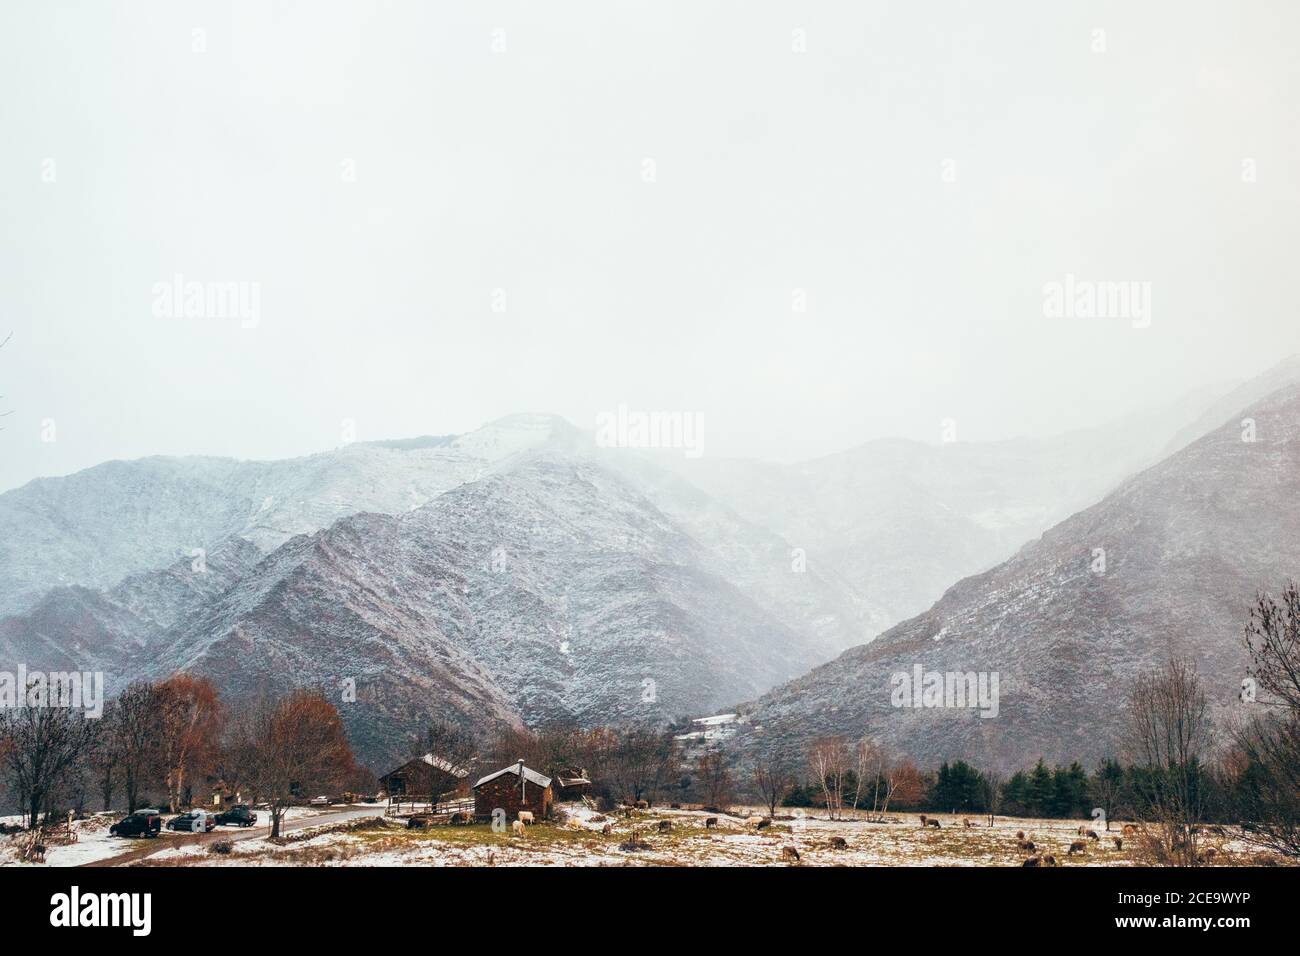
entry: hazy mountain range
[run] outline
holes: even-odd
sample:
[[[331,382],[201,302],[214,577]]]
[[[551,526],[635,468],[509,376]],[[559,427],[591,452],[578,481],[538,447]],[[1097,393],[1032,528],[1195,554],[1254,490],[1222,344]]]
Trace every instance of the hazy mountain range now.
[[[1241,635],[1257,589],[1279,591],[1300,566],[1300,385],[1290,384],[1243,408],[1213,431],[1125,482],[1098,503],[1070,517],[993,569],[958,582],[930,609],[745,707],[741,750],[799,752],[814,737],[843,734],[852,738],[865,734],[923,765],[957,757],[1007,769],[1041,756],[1050,761],[1092,760],[1121,754],[1125,697],[1134,674],[1177,654],[1196,662],[1221,727],[1243,706],[1238,697],[1247,662]],[[895,706],[893,674],[913,673],[919,664],[923,672],[998,673],[1000,698],[997,719],[982,718],[972,709]]]
[[[210,458],[159,458],[109,463],[0,494],[0,632],[0,661],[108,671],[111,691],[130,679],[185,668],[211,675],[231,700],[307,682],[336,693],[362,755],[385,760],[405,750],[401,736],[431,713],[449,712],[481,724],[663,720],[756,699],[742,744],[792,744],[812,733],[871,731],[926,758],[962,751],[1015,763],[1030,751],[1074,756],[1112,732],[1112,721],[1090,711],[1134,667],[1170,644],[1169,627],[1211,626],[1195,645],[1215,673],[1238,667],[1236,632],[1221,634],[1253,590],[1296,566],[1288,543],[1245,544],[1294,499],[1293,404],[1285,388],[1258,404],[1259,442],[1232,444],[1230,416],[1298,375],[1294,361],[1234,390],[1206,392],[1111,426],[1044,440],[936,445],[884,440],[803,464],[787,466],[597,448],[589,435],[553,416],[517,414],[465,435],[355,444],[304,458],[256,463]],[[920,649],[926,665],[1005,666],[1004,719],[958,725],[941,736],[923,731],[931,717],[878,709],[879,676]],[[1107,574],[1087,573],[1093,547],[1107,548]],[[943,596],[930,611],[871,638]]]

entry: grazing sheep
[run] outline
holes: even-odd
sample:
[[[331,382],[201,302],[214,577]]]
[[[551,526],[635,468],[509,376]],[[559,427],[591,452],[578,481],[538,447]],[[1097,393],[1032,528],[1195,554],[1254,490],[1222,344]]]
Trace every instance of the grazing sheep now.
[[[529,811],[520,811],[517,815],[517,820],[525,825],[532,824],[535,822],[533,813]]]
[[[608,823],[605,823],[602,828],[601,833],[607,836],[612,834],[612,825]]]
[[[457,811],[451,815],[449,822],[453,825],[469,825],[472,821],[472,816],[469,812],[463,811]]]
[[[1030,856],[1023,861],[1021,865],[1023,867],[1040,867],[1042,864],[1042,859],[1038,856]]]
[[[1032,853],[1037,849],[1032,841],[1025,840],[1016,841],[1019,849]]]
[[[1077,852],[1081,854],[1086,853],[1086,842],[1081,840],[1071,842],[1067,855],[1072,856]]]
[[[1094,830],[1090,829],[1086,831],[1086,836],[1091,840],[1099,842],[1100,838],[1098,833]]]
[[[706,829],[711,829],[717,827],[719,822],[718,817],[712,816],[706,818],[705,823]]]
[[[971,828],[975,826],[975,825],[971,820],[967,818],[963,818],[963,828]]]
[[[920,819],[921,827],[924,828],[928,825],[928,820],[927,815],[921,814],[919,818]]]
[[[650,806],[649,802],[645,800],[638,800],[635,805],[637,809],[642,810],[648,810]]]
[[[525,831],[525,824],[519,820],[514,820],[511,825],[513,834],[517,836],[523,835]]]
[[[931,818],[927,820],[927,826],[931,826],[937,829],[941,828],[940,820]]]
[[[658,828],[659,832],[669,832],[672,828],[672,823],[668,820],[662,820],[658,822]]]
[[[769,818],[762,818],[756,825],[756,829],[760,830],[765,829],[771,826],[772,822]]]
[[[1123,846],[1123,838],[1118,836],[1113,837],[1116,851],[1122,850]]]
[[[1056,859],[1053,855],[1048,854],[1043,857],[1042,864],[1044,866],[1055,867],[1059,865]]]
[[[760,826],[763,822],[764,818],[756,815],[750,817],[745,821],[747,825],[752,826],[756,828],[760,828]]]
[[[846,838],[835,836],[830,838],[829,845],[832,849],[847,849],[847,843]]]
[[[782,846],[782,858],[797,861],[801,860],[798,850],[792,846]]]

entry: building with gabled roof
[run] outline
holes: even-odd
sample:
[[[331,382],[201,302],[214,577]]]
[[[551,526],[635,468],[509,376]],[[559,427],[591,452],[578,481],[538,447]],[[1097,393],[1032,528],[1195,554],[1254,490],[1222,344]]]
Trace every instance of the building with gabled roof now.
[[[475,802],[475,816],[479,819],[492,819],[495,810],[503,810],[508,820],[516,819],[520,811],[531,811],[537,820],[549,816],[554,797],[551,778],[527,767],[521,757],[517,762],[479,779],[473,786]]]
[[[441,757],[428,753],[408,761],[380,778],[380,785],[390,798],[405,802],[417,797],[428,797],[432,803],[440,795],[459,789],[470,772]]]

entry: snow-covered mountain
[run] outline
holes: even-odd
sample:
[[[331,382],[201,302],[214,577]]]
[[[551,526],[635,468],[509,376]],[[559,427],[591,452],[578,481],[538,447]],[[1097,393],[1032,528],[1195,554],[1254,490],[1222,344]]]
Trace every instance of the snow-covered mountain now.
[[[885,441],[795,467],[705,460],[674,466],[633,450],[597,448],[591,437],[553,415],[511,415],[468,435],[356,444],[305,458],[265,463],[196,458],[112,462],[62,479],[42,479],[0,497],[0,608],[0,659],[36,666],[105,670],[116,688],[129,679],[187,668],[210,674],[233,699],[307,682],[337,691],[363,753],[386,758],[430,711],[472,716],[477,724],[664,720],[752,698],[870,639],[907,608],[969,571],[989,567],[1068,509],[1114,482],[1204,409],[1204,399],[1117,427],[1041,441],[937,446]],[[852,708],[852,686],[819,688],[816,708]],[[356,686],[356,701],[343,701],[343,688]]]
[[[709,568],[708,550],[617,476],[593,463],[540,452],[505,472],[460,487],[401,516],[359,515],[283,545],[233,589],[172,631],[152,667],[158,674],[179,668],[210,674],[234,696],[262,685],[356,683],[358,701],[342,708],[355,740],[380,750],[395,730],[438,712],[535,725],[566,719],[584,723],[667,718],[707,710],[792,677],[826,656],[826,648],[782,623]]]
[[[839,454],[790,465],[708,457],[670,462],[688,481],[758,525],[766,527],[806,552],[809,566],[832,570],[864,604],[878,632],[929,607],[953,582],[993,566],[1061,520],[1094,503],[1123,480],[1166,455],[1176,434],[1184,444],[1222,423],[1235,407],[1218,419],[1205,413],[1221,395],[1204,389],[1171,404],[1103,426],[1044,439],[929,444],[905,439],[876,440]]]
[[[792,573],[789,545],[632,454],[597,449],[588,437],[553,418],[529,439],[491,444],[491,453],[436,457],[445,474],[474,462],[476,474],[413,509],[351,514],[314,533],[290,536],[265,554],[246,534],[265,545],[287,535],[287,515],[307,523],[345,504],[302,496],[239,526],[214,521],[204,565],[187,556],[160,570],[134,573],[105,592],[79,585],[54,588],[26,611],[0,622],[0,655],[32,665],[104,669],[120,683],[184,668],[210,674],[232,699],[303,683],[334,687],[353,680],[358,700],[343,710],[363,752],[387,756],[405,744],[399,732],[433,712],[455,712],[491,722],[663,720],[762,692],[867,637],[856,603],[838,583],[815,573]],[[413,467],[392,465],[388,445],[380,450],[387,503],[402,501]],[[313,463],[316,487],[340,487],[348,471],[336,461]],[[477,437],[435,445],[439,450],[486,444]],[[345,462],[373,460],[371,448]],[[305,469],[298,461],[290,477],[300,479]],[[381,487],[353,477],[351,486]]]
[[[1195,660],[1220,718],[1235,706],[1246,663],[1240,635],[1257,588],[1277,590],[1300,568],[1300,385],[1291,384],[1233,415],[1231,420],[1123,484],[1097,504],[1069,518],[992,570],[958,582],[929,610],[746,706],[745,732],[736,738],[743,751],[801,751],[810,740],[823,735],[870,736],[922,763],[962,757],[985,766],[1018,767],[1034,760],[1088,760],[1114,753],[1121,734],[1124,696],[1137,669],[1156,665],[1173,653]],[[961,708],[894,707],[892,675],[925,671],[999,674],[999,716],[987,719]],[[1240,423],[1246,417],[1254,421],[1254,442]]]
[[[161,568],[197,549],[212,551],[234,538],[250,541],[265,554],[295,535],[316,532],[339,518],[365,511],[398,513],[421,505],[442,492],[488,472],[511,457],[548,439],[560,420],[544,415],[516,415],[494,422],[468,435],[350,444],[329,452],[284,461],[250,461],[197,457],[112,461],[65,477],[38,479],[0,496],[0,615],[29,608],[54,585],[113,586],[129,574]]]

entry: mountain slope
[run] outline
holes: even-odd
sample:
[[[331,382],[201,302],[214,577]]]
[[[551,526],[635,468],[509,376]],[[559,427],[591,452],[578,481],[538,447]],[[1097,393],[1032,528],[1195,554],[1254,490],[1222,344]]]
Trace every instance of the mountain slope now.
[[[312,533],[343,517],[364,511],[399,513],[418,506],[450,488],[481,475],[512,456],[546,441],[555,429],[571,427],[552,416],[518,415],[496,421],[468,435],[346,445],[333,451],[282,461],[239,461],[215,458],[156,458],[109,462],[66,477],[39,479],[0,496],[0,615],[28,609],[51,587],[65,585],[110,588],[129,574],[162,568],[195,549],[215,550],[235,537],[251,541],[265,554],[296,534]]]
[[[1300,387],[1292,384],[1240,413],[1257,422],[1257,442],[1243,442],[1241,428],[1233,421],[1123,484],[1099,503],[1061,523],[996,568],[957,583],[929,610],[746,707],[746,730],[738,745],[746,751],[799,751],[818,735],[864,733],[924,764],[957,757],[1007,769],[1037,760],[1092,760],[1114,752],[1121,740],[1125,694],[1135,672],[1179,653],[1197,662],[1220,718],[1234,706],[1246,662],[1239,636],[1256,589],[1277,587],[1300,566]],[[891,676],[918,666],[925,671],[998,672],[1000,685],[999,716],[985,719],[959,708],[912,709],[893,706]]]
[[[173,626],[230,587],[254,566],[261,556],[252,544],[235,538],[199,563],[187,557],[162,570],[132,575],[107,592],[78,585],[53,588],[24,613],[0,619],[0,661],[24,664],[32,669],[102,671],[112,678],[133,675],[143,665],[138,659]]]
[[[494,723],[661,721],[756,694],[826,658],[825,645],[788,627],[711,569],[712,554],[610,468],[549,450],[538,450],[500,473],[461,486],[412,511],[396,516],[365,514],[343,519],[324,531],[288,541],[221,596],[153,642],[149,672],[158,675],[180,668],[210,675],[232,700],[305,682],[336,689],[347,678],[356,682],[358,700],[341,708],[359,749],[374,760],[398,755],[405,734],[431,713],[452,712],[485,728]]]

